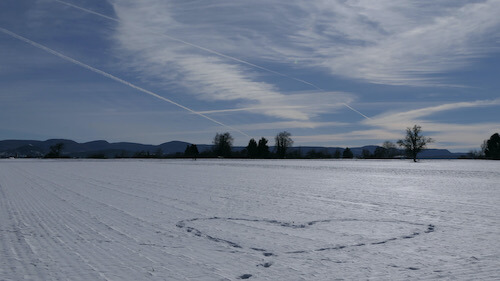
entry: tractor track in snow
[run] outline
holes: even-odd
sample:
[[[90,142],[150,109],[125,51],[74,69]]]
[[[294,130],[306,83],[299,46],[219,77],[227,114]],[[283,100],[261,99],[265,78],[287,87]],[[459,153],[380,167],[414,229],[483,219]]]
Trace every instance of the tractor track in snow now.
[[[13,208],[17,218],[28,225],[27,230],[31,232],[22,234],[16,229],[12,232],[18,236],[27,237],[40,250],[38,254],[33,253],[28,243],[6,243],[23,248],[17,251],[22,256],[16,260],[23,263],[32,259],[29,266],[21,266],[28,276],[36,276],[42,272],[48,272],[48,276],[41,275],[37,277],[40,281],[55,278],[72,279],[76,276],[87,276],[86,280],[106,280],[127,279],[140,280],[146,277],[154,279],[154,275],[160,275],[160,279],[168,277],[177,280],[190,279],[190,274],[175,273],[172,269],[181,268],[188,264],[195,266],[204,266],[196,261],[196,257],[168,251],[169,246],[167,242],[162,242],[162,237],[167,230],[143,220],[115,207],[62,186],[46,177],[35,176],[26,171],[16,171],[25,180],[25,185],[17,192],[24,192],[14,196],[18,205]],[[179,265],[162,262],[170,255],[169,261],[181,261]],[[144,237],[148,232],[150,239],[140,240],[135,237]],[[63,276],[49,276],[56,273]],[[69,274],[64,268],[71,269]],[[46,269],[41,271],[37,267]]]
[[[315,177],[302,179],[301,170],[273,170],[261,178],[252,177],[250,171],[264,172],[274,166],[273,162],[266,162],[266,169],[249,169],[244,165],[211,166],[203,163],[180,162],[116,161],[0,161],[0,280],[179,280],[290,279],[303,280],[353,277],[357,279],[385,279],[389,276],[399,279],[421,279],[494,280],[500,273],[497,266],[498,252],[490,243],[499,239],[496,194],[490,186],[498,181],[490,179],[461,178],[445,189],[434,186],[421,177],[410,189],[394,184],[402,181],[383,177],[390,185],[375,185],[363,184],[364,175],[323,174],[322,170],[305,169]],[[226,172],[218,169],[230,169],[232,173],[242,172],[237,179],[223,179]],[[355,185],[344,187],[352,175],[360,176]],[[463,182],[479,185],[471,185],[481,193],[470,193]],[[374,227],[374,236],[369,236],[365,228]],[[324,166],[343,164],[325,162]],[[439,184],[447,182],[442,177]]]

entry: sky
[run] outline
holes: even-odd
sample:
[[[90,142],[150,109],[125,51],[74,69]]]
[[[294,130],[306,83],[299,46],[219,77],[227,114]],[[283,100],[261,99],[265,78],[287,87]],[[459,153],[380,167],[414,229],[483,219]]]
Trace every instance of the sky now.
[[[216,133],[230,132],[236,145],[246,146],[251,138],[265,137],[274,145],[274,135],[283,131],[291,132],[295,146],[353,147],[367,145],[379,145],[388,140],[394,142],[404,137],[405,129],[416,124],[421,126],[423,134],[436,140],[428,147],[460,152],[479,149],[484,140],[500,130],[500,0],[470,1],[402,0],[398,1],[380,0],[256,0],[250,1],[216,0],[208,1],[130,0],[1,0],[0,5],[0,139],[37,139],[65,138],[81,142],[97,140],[122,141],[156,144],[177,140],[200,144],[210,144]]]

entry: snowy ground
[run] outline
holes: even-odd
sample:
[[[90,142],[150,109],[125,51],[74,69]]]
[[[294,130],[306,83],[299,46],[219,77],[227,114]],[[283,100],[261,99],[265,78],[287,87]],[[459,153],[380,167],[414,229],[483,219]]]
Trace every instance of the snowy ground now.
[[[391,161],[325,161],[149,160],[61,161],[39,160],[1,160],[0,165],[0,280],[231,280],[247,278],[251,280],[371,280],[500,280],[500,161],[424,161],[415,164],[405,160]]]

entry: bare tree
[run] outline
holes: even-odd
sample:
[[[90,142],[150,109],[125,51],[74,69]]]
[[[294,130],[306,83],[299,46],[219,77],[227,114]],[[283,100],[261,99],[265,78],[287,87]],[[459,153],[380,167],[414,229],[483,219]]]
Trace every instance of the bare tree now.
[[[277,152],[277,156],[280,158],[285,158],[286,153],[287,149],[293,145],[293,140],[291,139],[291,135],[288,131],[283,131],[276,135],[275,140],[275,144]]]
[[[394,158],[398,153],[397,145],[390,141],[385,141],[382,145],[382,146],[385,150],[385,157],[383,158]]]
[[[214,138],[213,143],[214,147],[213,148],[216,155],[222,157],[229,157],[231,154],[231,150],[234,138],[230,135],[229,131],[225,133],[217,133],[215,137]]]
[[[426,148],[427,144],[432,143],[434,140],[431,138],[421,135],[421,126],[415,125],[414,124],[413,128],[406,128],[406,135],[404,139],[397,140],[398,145],[404,148],[407,155],[412,158],[414,162],[416,162],[417,156],[420,152]]]

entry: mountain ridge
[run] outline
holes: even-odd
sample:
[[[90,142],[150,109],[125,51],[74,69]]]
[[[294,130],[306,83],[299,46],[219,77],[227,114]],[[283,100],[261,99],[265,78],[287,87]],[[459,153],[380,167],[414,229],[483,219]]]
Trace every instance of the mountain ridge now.
[[[11,139],[0,141],[0,158],[16,157],[23,158],[39,158],[44,156],[50,151],[50,147],[58,143],[63,143],[64,147],[62,151],[63,156],[75,158],[83,158],[97,156],[108,158],[113,158],[132,157],[138,153],[142,153],[146,155],[156,155],[161,152],[162,155],[172,155],[184,153],[186,147],[192,143],[176,140],[167,142],[157,145],[128,142],[117,142],[111,143],[105,140],[97,140],[81,143],[67,139],[49,139],[44,141],[36,140],[19,140]],[[305,155],[310,152],[320,152],[332,155],[338,150],[342,153],[345,148],[341,147],[303,146],[290,147],[290,152]],[[453,153],[445,149],[427,149],[419,154],[419,158],[430,158],[453,159],[466,155],[466,153]],[[368,145],[360,147],[351,147],[354,156],[358,157],[363,154],[363,150],[368,150],[372,155],[378,146],[374,145]],[[196,144],[200,152],[205,152],[211,149],[213,145],[201,144]],[[233,151],[240,152],[246,147],[240,146],[234,146]],[[271,146],[269,150],[273,151],[275,147]]]

